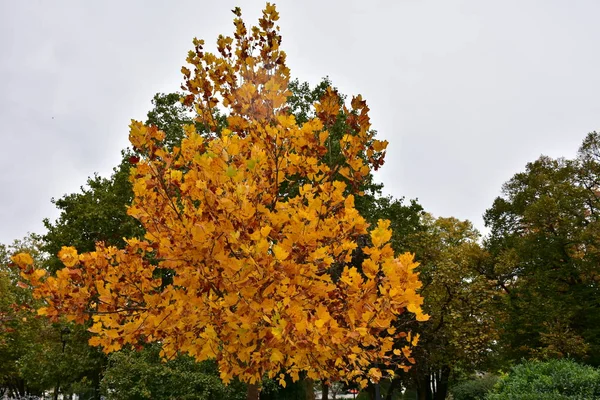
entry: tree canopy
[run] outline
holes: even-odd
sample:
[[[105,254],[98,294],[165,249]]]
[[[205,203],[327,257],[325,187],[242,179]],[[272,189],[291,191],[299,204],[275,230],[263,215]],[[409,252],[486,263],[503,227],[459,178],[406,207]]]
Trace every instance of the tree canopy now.
[[[487,275],[496,277],[506,294],[503,306],[508,313],[505,317],[504,342],[511,357],[571,357],[599,365],[600,312],[598,303],[600,278],[599,257],[600,234],[599,207],[600,159],[598,151],[598,133],[588,134],[575,160],[555,159],[544,156],[526,166],[526,172],[518,173],[504,185],[503,194],[486,213],[485,220],[491,231],[486,245],[495,259]]]
[[[131,123],[130,141],[140,155],[131,171],[134,199],[127,212],[145,227],[144,239],[131,238],[120,248],[99,243],[94,251],[79,254],[73,247],[63,248],[58,255],[65,267],[46,279],[44,270],[33,269],[31,257],[21,253],[13,258],[47,306],[40,311],[54,319],[63,314],[81,324],[93,313],[92,342],[110,352],[138,342],[160,342],[165,358],[186,352],[198,360],[216,359],[224,382],[235,376],[254,384],[265,375],[274,377],[281,371],[280,382],[285,383],[283,371],[296,379],[303,370],[312,378],[356,379],[362,384],[383,374],[375,365],[407,368],[413,361],[410,348],[418,340],[392,326],[397,317],[408,309],[419,321],[427,318],[420,309],[422,299],[416,292],[420,285],[411,254],[395,257],[390,242],[389,222],[382,220],[372,230],[354,206],[354,196],[345,189],[358,186],[382,160],[386,143],[373,139],[366,102],[357,96],[348,108],[331,88],[315,106],[316,116],[299,125],[286,108],[289,76],[275,23],[279,17],[274,7],[268,4],[258,25],[248,30],[236,10],[234,37],[218,37],[218,56],[204,51],[202,40],[194,40],[195,49],[187,58],[193,69],[183,68],[187,93],[184,104],[194,107],[204,132],[198,132],[195,124],[186,125],[181,146],[162,146],[166,133],[135,121]],[[333,143],[328,130],[344,114],[346,130],[338,143],[341,160],[331,165],[326,157]],[[349,265],[359,237],[369,234],[371,245],[363,247],[362,274]],[[221,131],[213,109],[224,108],[228,126]],[[172,271],[173,279],[166,284],[153,273],[158,269]],[[338,280],[331,279],[330,268],[345,264]],[[404,347],[394,349],[397,337],[406,339]],[[283,184],[295,182],[298,188],[282,191]]]

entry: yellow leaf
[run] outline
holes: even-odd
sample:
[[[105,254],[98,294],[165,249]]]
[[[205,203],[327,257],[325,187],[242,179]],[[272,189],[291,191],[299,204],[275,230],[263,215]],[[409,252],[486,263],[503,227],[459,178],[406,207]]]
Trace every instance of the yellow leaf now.
[[[385,150],[388,144],[389,144],[388,141],[384,140],[385,141],[374,140],[372,145],[374,150],[377,152],[379,152]]]
[[[282,353],[277,349],[273,349],[271,353],[270,360],[273,362],[279,362],[284,360],[284,357]]]
[[[319,141],[322,146],[324,146],[326,143],[328,136],[329,138],[329,133],[326,131],[324,131],[319,134]]]
[[[365,259],[362,264],[363,272],[367,277],[367,278],[372,279],[376,276],[379,270],[379,266],[370,259]]]
[[[34,270],[32,274],[32,282],[36,282],[37,281],[42,277],[46,275],[46,271],[45,270],[37,269],[38,270]]]
[[[67,247],[63,246],[61,250],[59,251],[58,256],[61,261],[64,265],[68,267],[72,267],[76,265],[78,262],[78,257],[77,250],[73,247]]]
[[[411,356],[411,351],[409,347],[408,346],[404,346],[402,349],[402,353],[403,353],[406,358],[407,356],[407,358]]]
[[[181,182],[183,176],[182,171],[176,170],[171,170],[170,173],[171,180],[177,182]]]
[[[273,246],[273,251],[274,255],[277,260],[281,261],[286,260],[289,255],[289,251],[288,253],[285,249],[278,245],[274,245],[276,246]]]
[[[107,329],[109,330],[104,330],[105,335],[109,338],[111,339],[115,339],[119,337],[119,333],[118,330],[114,329]]]
[[[372,242],[375,247],[381,247],[391,239],[391,230],[389,230],[390,222],[389,220],[384,220],[380,219],[378,222],[377,228],[371,231],[371,238]]]
[[[34,261],[30,255],[26,253],[19,253],[11,257],[12,261],[20,267],[23,268],[33,264]]]
[[[428,321],[430,317],[430,316],[421,312],[417,312],[416,315],[416,320],[421,322]]]
[[[103,326],[101,322],[95,322],[89,329],[88,327],[88,331],[92,333],[98,333],[102,332]]]
[[[414,337],[411,344],[414,346],[417,346],[419,341],[420,335],[418,332]]]
[[[382,375],[380,370],[377,368],[370,368],[369,371],[369,376],[376,382],[377,382],[381,379]]]
[[[260,231],[261,236],[265,238],[268,237],[270,232],[271,232],[272,228],[269,226],[265,226],[261,228]]]
[[[226,172],[227,177],[232,178],[236,176],[238,172],[238,170],[232,166],[228,166]]]

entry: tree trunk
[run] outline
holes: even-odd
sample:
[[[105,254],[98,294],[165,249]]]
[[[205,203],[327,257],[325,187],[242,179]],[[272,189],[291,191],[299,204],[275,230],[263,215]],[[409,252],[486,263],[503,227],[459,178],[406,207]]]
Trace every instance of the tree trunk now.
[[[322,400],[328,400],[329,398],[329,386],[327,383],[323,382],[322,381],[321,388],[322,396]]]
[[[371,400],[375,400],[375,389],[373,384],[371,383],[369,383],[366,389],[367,394],[368,392],[369,398]]]
[[[386,395],[385,400],[392,400],[392,395],[393,397],[394,392],[398,387],[400,383],[400,379],[396,378],[393,378],[391,382],[387,392]]]
[[[436,390],[434,400],[445,400],[448,392],[448,383],[451,370],[448,366],[444,366],[437,375]]]
[[[57,383],[54,390],[53,396],[53,400],[58,400],[58,396],[60,383],[58,381]]]
[[[314,382],[311,378],[306,378],[305,380],[304,378],[305,392],[305,399],[308,400],[315,400],[314,386]]]
[[[93,395],[92,399],[95,400],[101,400],[101,394],[100,396],[101,390],[100,386],[101,382],[101,373],[98,373],[93,375],[93,386],[92,384],[93,390]]]
[[[249,400],[259,400],[259,388],[257,384],[248,384],[247,389],[247,395],[246,399]]]
[[[11,379],[8,384],[8,391],[9,397],[14,397],[19,398],[24,397],[27,393],[27,388],[24,380],[23,379],[15,378],[16,379]]]
[[[375,386],[375,397],[374,395],[375,400],[381,400],[380,388],[380,384],[379,383],[375,383],[374,388]]]
[[[432,392],[431,387],[431,378],[429,373],[424,373],[418,380],[417,388],[418,400],[433,400]]]

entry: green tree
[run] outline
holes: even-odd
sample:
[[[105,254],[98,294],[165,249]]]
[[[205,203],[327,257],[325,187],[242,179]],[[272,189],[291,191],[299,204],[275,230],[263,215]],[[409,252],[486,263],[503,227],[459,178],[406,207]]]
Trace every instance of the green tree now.
[[[140,237],[144,233],[141,224],[135,219],[127,214],[127,207],[133,199],[133,190],[128,176],[132,163],[140,155],[130,149],[122,151],[122,159],[119,165],[114,168],[112,176],[107,178],[96,175],[88,180],[79,193],[71,193],[51,202],[61,211],[57,221],[43,220],[48,232],[43,237],[43,250],[49,254],[48,269],[55,272],[62,265],[56,256],[63,246],[73,246],[80,252],[93,251],[97,242],[103,242],[107,245],[123,246],[125,237]],[[170,148],[180,142],[183,136],[183,126],[193,121],[190,111],[180,103],[181,93],[160,94],[155,95],[152,101],[153,107],[147,114],[147,124],[156,126],[165,132],[164,145]]]
[[[505,293],[502,307],[506,312],[500,323],[504,326],[502,338],[506,358],[515,360],[524,357],[550,358],[567,356],[600,366],[600,290],[600,220],[599,184],[600,180],[600,159],[598,155],[598,133],[588,134],[575,160],[555,159],[544,156],[526,166],[525,172],[518,173],[503,186],[503,197],[498,197],[485,215],[486,225],[492,230],[485,244],[494,261],[485,272],[487,276],[496,278]]]
[[[421,293],[425,299],[423,307],[430,316],[429,321],[417,325],[412,332],[420,335],[419,344],[415,349],[414,356],[417,362],[407,374],[400,375],[392,385],[394,389],[402,384],[406,387],[413,387],[417,389],[419,399],[425,400],[446,398],[452,373],[459,371],[472,371],[483,365],[487,358],[493,341],[497,336],[493,328],[495,292],[495,284],[479,272],[487,259],[487,255],[478,242],[480,235],[469,221],[461,221],[455,218],[434,218],[429,214],[423,214],[420,226],[404,239],[406,246],[416,251],[416,259],[421,263],[419,270],[423,286]],[[392,399],[389,392],[387,399]]]
[[[66,324],[52,324],[47,319],[37,316],[34,311],[39,302],[32,297],[31,290],[21,283],[16,268],[11,267],[9,255],[27,250],[42,266],[47,258],[46,254],[40,250],[41,244],[39,237],[31,235],[22,240],[18,240],[8,246],[0,245],[0,384],[10,396],[15,397],[40,394],[46,390],[53,389],[56,397],[59,391],[64,394],[89,392],[93,390],[94,380],[98,385],[101,367],[98,361],[102,359],[101,352],[87,345],[88,334],[84,329]]]
[[[128,157],[123,159],[110,178],[104,178],[97,175],[88,179],[87,185],[81,188],[81,192],[66,195],[57,200],[52,200],[54,204],[60,211],[60,216],[56,221],[44,220],[44,224],[48,231],[43,237],[43,248],[50,256],[46,267],[53,272],[61,268],[61,263],[56,256],[62,247],[68,245],[74,246],[80,251],[93,251],[96,242],[103,242],[109,245],[120,246],[124,244],[123,238],[139,236],[143,232],[138,222],[126,214],[126,205],[130,203],[133,196],[129,179],[129,172],[130,164]]]
[[[31,235],[21,240],[17,240],[9,245],[0,244],[0,392],[12,397],[24,396],[30,394],[39,394],[40,390],[36,385],[25,377],[19,367],[19,362],[28,352],[28,344],[35,339],[40,329],[40,323],[32,314],[33,299],[29,290],[18,285],[19,279],[18,270],[11,268],[10,256],[16,252],[28,251],[39,263],[42,259],[42,254],[39,250],[37,237]]]
[[[97,349],[87,345],[89,334],[84,327],[63,323],[51,323],[45,318],[36,318],[36,324],[38,329],[25,345],[25,352],[18,360],[19,371],[25,380],[38,392],[52,389],[56,400],[59,394],[67,395],[78,394],[80,398],[91,399],[99,398],[98,389],[104,364],[104,355]]]

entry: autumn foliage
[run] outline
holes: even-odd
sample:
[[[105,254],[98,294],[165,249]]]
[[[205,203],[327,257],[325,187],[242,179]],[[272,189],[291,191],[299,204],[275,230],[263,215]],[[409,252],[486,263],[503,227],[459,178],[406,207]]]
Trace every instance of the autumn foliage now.
[[[65,267],[47,278],[44,270],[35,269],[28,254],[14,256],[24,276],[48,305],[39,312],[55,319],[63,315],[82,324],[91,318],[92,345],[102,346],[107,353],[144,342],[160,342],[165,358],[186,352],[198,360],[217,359],[223,381],[237,377],[253,384],[266,375],[283,379],[285,373],[297,380],[303,371],[311,378],[355,380],[363,384],[411,364],[411,348],[419,339],[394,328],[399,315],[409,310],[419,321],[428,318],[421,311],[422,298],[416,293],[420,285],[411,254],[395,256],[389,244],[391,233],[387,220],[371,228],[355,208],[352,194],[373,168],[382,164],[386,143],[373,139],[366,102],[356,96],[347,108],[331,88],[315,106],[316,116],[300,126],[286,108],[288,74],[274,5],[267,5],[257,27],[247,28],[236,9],[234,37],[218,37],[218,54],[205,52],[202,40],[194,40],[195,49],[188,54],[189,67],[184,67],[185,104],[195,108],[199,124],[186,126],[186,136],[179,147],[169,150],[160,144],[165,133],[136,121],[131,123],[130,142],[141,156],[131,173],[135,196],[128,212],[145,226],[145,238],[127,240],[125,248],[106,247],[99,242],[95,251],[78,255],[74,248],[65,248],[58,254]],[[323,160],[331,147],[328,129],[340,115],[345,115],[347,131],[339,142],[344,161],[332,167]],[[351,266],[360,236],[370,236],[370,244],[361,249],[365,257],[357,268]],[[227,128],[220,129],[214,117],[216,109],[227,116]],[[342,271],[334,280],[330,272],[335,267]]]

